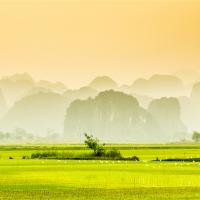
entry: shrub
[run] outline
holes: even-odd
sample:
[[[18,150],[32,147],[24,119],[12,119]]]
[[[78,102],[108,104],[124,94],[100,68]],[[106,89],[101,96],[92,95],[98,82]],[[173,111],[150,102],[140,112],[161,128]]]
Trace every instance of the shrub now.
[[[135,156],[133,156],[128,158],[127,159],[127,160],[138,161],[140,161],[139,157]]]
[[[105,154],[105,150],[102,146],[98,146],[98,147],[94,153],[95,153],[95,156],[104,156]]]
[[[32,159],[40,158],[38,159],[43,158],[54,158],[58,157],[58,153],[54,152],[40,152],[42,153],[38,152],[37,153],[33,153],[31,156],[31,160]]]
[[[121,153],[120,152],[120,151],[115,150],[117,149],[113,149],[111,150],[106,152],[106,157],[113,159],[121,159],[122,157]]]
[[[97,156],[104,156],[105,154],[105,152],[104,145],[100,145],[99,142],[100,141],[96,138],[95,138],[91,135],[85,134],[85,143],[88,147],[89,148],[93,150],[94,151],[94,155]]]

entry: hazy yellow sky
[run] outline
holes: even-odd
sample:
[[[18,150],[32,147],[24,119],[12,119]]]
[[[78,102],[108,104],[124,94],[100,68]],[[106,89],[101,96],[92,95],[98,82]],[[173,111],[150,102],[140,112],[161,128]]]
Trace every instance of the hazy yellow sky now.
[[[24,1],[14,0],[0,0],[0,76],[5,75],[22,72],[28,72],[33,75],[36,79],[42,79],[57,80],[65,82],[68,87],[77,87],[83,84],[87,84],[91,79],[98,75],[108,75],[112,77],[120,83],[130,83],[139,76],[149,77],[152,73],[173,73],[178,70],[183,69],[194,69],[200,72],[200,1],[184,0],[156,0],[131,0],[102,1],[98,0],[90,1],[82,0],[66,1],[28,0]]]

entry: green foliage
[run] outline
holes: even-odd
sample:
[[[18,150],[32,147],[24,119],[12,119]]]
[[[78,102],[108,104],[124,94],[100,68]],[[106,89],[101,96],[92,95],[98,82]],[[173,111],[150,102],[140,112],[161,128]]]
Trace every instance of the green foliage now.
[[[199,142],[200,140],[200,133],[196,131],[194,131],[193,134],[192,138],[195,142]]]
[[[123,158],[119,150],[114,149],[107,151],[105,149],[105,144],[102,145],[100,144],[98,139],[93,137],[92,135],[85,134],[85,143],[88,147],[89,148],[93,150],[94,151],[94,155],[97,156],[101,157],[105,157],[105,159],[121,159]]]
[[[96,138],[95,138],[91,135],[89,135],[85,133],[85,139],[86,137],[85,142],[85,143],[88,147],[89,148],[93,150],[94,151],[94,155],[97,156],[104,156],[105,154],[105,152],[104,145],[99,144],[99,140]]]
[[[131,157],[134,155],[138,156],[142,160],[150,161],[151,160],[155,160],[158,156],[159,160],[169,158],[191,158],[189,157],[195,158],[199,158],[200,152],[200,147],[199,143],[175,143],[171,144],[115,144],[106,144],[104,147],[106,152],[112,149],[116,149],[116,150],[120,151],[124,159],[125,158]],[[31,154],[39,152],[50,151],[55,151],[68,157],[79,158],[79,157],[83,158],[86,156],[91,157],[92,155],[94,160],[98,158],[94,158],[93,150],[86,148],[85,144],[33,144],[27,145],[0,145],[0,155],[2,159],[8,159],[9,156],[11,156],[15,159],[21,159],[25,155],[31,158]],[[98,159],[103,159],[103,157],[99,157]]]
[[[40,158],[38,159],[43,158],[54,158],[58,156],[58,153],[57,152],[53,152],[50,151],[46,152],[38,152],[34,153],[31,155],[31,159],[33,159]]]
[[[126,160],[136,161],[140,161],[139,157],[135,156],[130,157],[126,158]]]
[[[99,140],[96,138],[95,138],[91,135],[89,135],[85,133],[85,139],[86,137],[85,142],[85,143],[88,147],[89,148],[95,150],[96,150],[99,144]]]
[[[106,157],[112,159],[122,159],[122,155],[121,155],[120,151],[116,150],[117,149],[113,149],[111,150],[106,152]]]

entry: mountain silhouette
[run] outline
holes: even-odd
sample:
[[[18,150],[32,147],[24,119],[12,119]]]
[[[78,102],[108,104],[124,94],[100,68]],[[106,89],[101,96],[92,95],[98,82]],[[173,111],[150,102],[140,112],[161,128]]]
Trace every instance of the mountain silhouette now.
[[[149,106],[148,110],[157,121],[160,129],[163,136],[163,138],[165,138],[169,140],[179,140],[184,138],[184,134],[188,131],[187,130],[181,119],[181,110],[180,105],[178,99],[174,98],[170,98],[162,97],[164,98],[156,99],[152,100],[152,101]]]
[[[192,88],[191,95],[188,97],[180,97],[179,100],[181,105],[182,113],[182,118],[184,122],[188,128],[191,132],[194,131],[199,131],[200,129],[200,125],[199,121],[200,117],[200,82],[198,82],[194,84]]]
[[[154,75],[149,79],[138,79],[135,81],[134,82],[129,89],[131,92],[132,93],[140,94],[145,95],[151,97],[158,98],[166,96],[172,96],[176,97],[181,96],[184,94],[185,94],[184,86],[181,80],[178,78],[174,76],[170,75]]]
[[[75,141],[79,141],[85,131],[92,134],[104,140],[115,141],[136,141],[140,140],[151,141],[165,140],[167,141],[183,139],[188,129],[191,132],[195,130],[200,130],[199,120],[200,116],[200,82],[196,82],[193,86],[189,96],[185,95],[185,86],[181,80],[175,76],[171,75],[154,75],[149,79],[138,79],[131,85],[123,85],[119,87],[116,82],[107,76],[101,76],[94,79],[89,85],[74,90],[66,88],[64,83],[47,81],[35,81],[28,73],[16,74],[12,76],[6,76],[0,79],[0,130],[5,131],[11,131],[20,128],[26,130],[34,135],[44,135],[49,131],[62,133],[64,128],[64,135],[68,140]]]
[[[71,103],[73,101],[77,99],[84,100],[84,99],[88,99],[90,97],[95,97],[98,93],[97,91],[89,87],[82,87],[82,88],[75,90],[68,90],[63,94],[66,100]]]
[[[63,127],[63,123],[66,106],[65,100],[62,95],[56,93],[48,92],[46,93],[43,92],[27,96],[16,102],[4,117],[0,120],[0,130],[6,130],[11,131],[17,128],[22,128],[36,135],[44,135],[50,130],[59,132],[62,132]]]
[[[118,87],[117,83],[110,78],[111,77],[105,76],[101,76],[96,78],[89,84],[89,88],[90,87],[98,91],[103,91],[113,89],[117,89]]]
[[[10,76],[6,76],[1,79],[0,80],[0,88],[4,96],[6,101],[9,106],[13,105],[14,102],[21,99],[27,91],[31,89],[34,85],[35,83],[34,81],[30,75],[26,73],[22,74],[17,74]]]
[[[80,140],[81,134],[85,132],[94,134],[96,136],[104,140],[121,141],[131,141],[143,139],[147,139],[154,140],[159,138],[161,136],[158,135],[159,131],[156,120],[144,109],[140,106],[136,98],[130,95],[125,94],[121,92],[111,91],[105,91],[100,93],[97,97],[86,100],[77,100],[73,101],[67,111],[65,119],[64,131],[67,138],[71,140]]]
[[[66,91],[67,89],[67,88],[63,83],[59,82],[55,82],[55,83],[48,81],[44,80],[40,80],[40,81],[36,83],[36,86],[41,88],[48,89],[51,91],[58,93],[62,93]]]
[[[7,112],[8,108],[4,97],[0,89],[0,117],[1,117]]]

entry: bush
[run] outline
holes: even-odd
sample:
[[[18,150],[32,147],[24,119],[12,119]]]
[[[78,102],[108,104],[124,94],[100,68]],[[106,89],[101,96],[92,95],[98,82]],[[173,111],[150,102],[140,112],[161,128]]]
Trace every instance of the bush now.
[[[94,155],[97,156],[104,156],[105,154],[105,152],[104,145],[99,144],[99,140],[96,138],[95,138],[91,135],[85,134],[85,143],[88,147],[89,148],[93,150],[94,151]]]
[[[98,157],[102,156],[105,156],[105,150],[102,146],[98,146],[98,147],[95,152],[94,151],[95,156],[100,156]]]
[[[140,161],[139,157],[135,156],[131,156],[133,157],[129,157],[125,160],[137,161]]]
[[[106,152],[106,156],[107,158],[116,159],[121,159],[122,157],[121,153],[119,153],[121,152],[114,149],[111,150]]]
[[[43,158],[54,158],[58,157],[58,153],[54,152],[41,152],[43,153],[38,152],[37,153],[33,153],[31,156],[31,160],[32,159],[40,158],[38,159]]]

